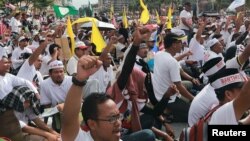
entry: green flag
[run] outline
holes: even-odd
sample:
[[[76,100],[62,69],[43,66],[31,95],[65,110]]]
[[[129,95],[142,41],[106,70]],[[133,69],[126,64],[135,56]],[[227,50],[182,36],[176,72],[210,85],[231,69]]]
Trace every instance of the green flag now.
[[[90,14],[91,18],[93,15],[93,9],[91,4],[89,0],[89,6],[88,7],[90,11],[91,16]]]
[[[68,15],[77,15],[78,14],[78,10],[76,10],[76,8],[72,6],[63,6],[53,5],[53,8],[55,13],[57,17],[62,18]]]

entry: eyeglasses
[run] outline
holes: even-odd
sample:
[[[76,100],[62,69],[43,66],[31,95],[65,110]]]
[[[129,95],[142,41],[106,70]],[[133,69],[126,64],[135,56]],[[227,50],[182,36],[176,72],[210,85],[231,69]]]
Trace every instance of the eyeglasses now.
[[[124,118],[122,114],[120,114],[112,116],[108,119],[103,119],[97,118],[93,120],[104,121],[111,123],[109,124],[114,124],[116,121],[121,120]]]

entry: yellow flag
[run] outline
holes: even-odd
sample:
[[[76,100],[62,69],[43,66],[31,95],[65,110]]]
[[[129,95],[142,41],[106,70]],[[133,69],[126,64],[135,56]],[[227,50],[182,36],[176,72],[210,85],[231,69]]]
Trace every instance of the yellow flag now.
[[[69,16],[68,15],[67,24],[67,33],[70,38],[71,44],[71,55],[74,55],[75,43],[74,37],[74,33],[72,27],[71,21]]]
[[[113,19],[114,9],[113,4],[111,4],[110,13],[110,19],[112,20]]]
[[[149,12],[147,8],[147,5],[146,7],[142,0],[140,0],[140,6],[141,6],[143,10],[140,17],[140,21],[142,24],[146,24],[150,18],[150,16]]]
[[[128,22],[126,14],[126,10],[124,6],[123,12],[122,23],[123,21],[124,28],[128,28]]]
[[[103,48],[107,45],[106,44],[99,30],[96,25],[96,22],[94,21],[92,21],[92,27],[91,42],[94,43],[96,46],[96,51],[98,52],[102,52]]]
[[[156,14],[157,25],[158,24],[160,24],[161,23],[159,15],[157,11],[158,10],[155,10]]]
[[[168,12],[168,16],[167,29],[172,29],[172,6],[169,6]]]
[[[143,0],[138,1],[140,2],[140,7],[141,5],[142,9],[146,9],[146,7],[143,1]]]
[[[90,17],[86,17],[84,18],[80,18],[73,22],[72,25],[79,23],[89,22],[94,21],[96,22],[98,20],[95,18]]]

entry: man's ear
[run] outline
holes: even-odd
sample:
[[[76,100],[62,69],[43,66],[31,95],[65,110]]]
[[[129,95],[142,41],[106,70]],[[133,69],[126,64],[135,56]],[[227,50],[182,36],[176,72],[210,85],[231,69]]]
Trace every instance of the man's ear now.
[[[92,131],[96,129],[96,122],[94,120],[90,119],[87,121],[87,122],[90,129],[91,131],[92,129]]]
[[[225,93],[225,100],[230,101],[234,99],[234,96],[232,91],[226,90]]]

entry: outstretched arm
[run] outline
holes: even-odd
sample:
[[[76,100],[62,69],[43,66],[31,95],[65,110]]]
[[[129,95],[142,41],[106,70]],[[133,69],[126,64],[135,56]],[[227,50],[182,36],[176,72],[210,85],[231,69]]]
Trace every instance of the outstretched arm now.
[[[82,94],[83,90],[83,86],[79,86],[73,83],[67,95],[64,106],[62,120],[62,129],[61,133],[63,141],[73,141],[76,137],[79,131],[80,127],[79,118],[79,114],[81,107],[82,98],[84,94]],[[96,59],[98,58],[91,56],[84,56],[79,59],[77,67],[77,74],[75,77],[78,81],[82,82],[87,79],[87,78],[98,70],[102,64],[102,62]]]

